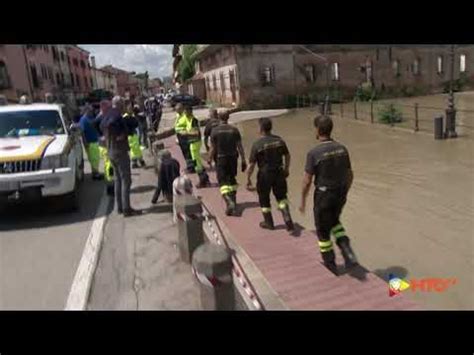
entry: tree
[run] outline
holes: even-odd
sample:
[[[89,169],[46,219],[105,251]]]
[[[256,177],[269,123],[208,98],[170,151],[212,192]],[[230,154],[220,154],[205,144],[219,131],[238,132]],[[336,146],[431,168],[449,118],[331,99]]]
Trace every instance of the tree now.
[[[197,50],[197,44],[192,44],[190,45],[183,45],[183,55],[177,69],[182,82],[184,82],[189,79],[192,78],[195,73],[194,69],[195,63],[195,58],[193,55]]]

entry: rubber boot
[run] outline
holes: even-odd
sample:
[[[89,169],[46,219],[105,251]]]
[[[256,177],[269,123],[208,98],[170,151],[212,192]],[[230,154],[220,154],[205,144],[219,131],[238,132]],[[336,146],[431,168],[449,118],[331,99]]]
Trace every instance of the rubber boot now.
[[[350,245],[349,238],[346,236],[342,236],[337,239],[336,244],[339,246],[340,250],[345,262],[345,267],[348,269],[358,265],[358,261]]]
[[[200,188],[201,188],[209,186],[209,178],[208,174],[204,171],[203,171],[199,173],[198,172],[199,182],[197,186],[195,187]]]
[[[331,272],[335,275],[338,276],[337,266],[335,262],[335,254],[333,250],[331,250],[327,252],[321,252],[322,258],[323,258],[324,266]]]
[[[232,216],[235,212],[236,205],[235,204],[230,194],[224,194],[223,197],[226,203],[226,212],[225,212],[227,216]]]
[[[264,219],[264,221],[260,222],[260,227],[264,229],[274,230],[274,223],[273,219],[272,214],[271,212],[262,212]]]
[[[290,232],[294,230],[294,225],[291,216],[290,211],[288,206],[287,206],[283,209],[281,209],[281,211],[284,221],[286,225],[287,231],[291,231]]]
[[[237,205],[236,197],[236,193],[238,192],[235,191],[233,191],[229,194],[234,204]]]

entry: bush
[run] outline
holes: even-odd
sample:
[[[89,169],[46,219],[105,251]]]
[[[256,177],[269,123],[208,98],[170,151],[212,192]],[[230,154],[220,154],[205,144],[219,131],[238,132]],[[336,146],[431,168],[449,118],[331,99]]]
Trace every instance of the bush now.
[[[374,87],[369,83],[363,83],[358,87],[356,91],[355,96],[359,101],[368,101],[372,100],[376,98],[376,92]]]
[[[460,78],[457,79],[453,81],[453,92],[457,92],[462,91],[467,84],[469,84],[469,80],[465,73],[461,73]],[[450,81],[447,81],[443,83],[443,92],[445,93],[449,93],[450,89]]]
[[[401,110],[398,108],[393,104],[386,104],[378,113],[378,121],[382,123],[388,124],[393,123],[398,123],[402,122],[403,119]]]

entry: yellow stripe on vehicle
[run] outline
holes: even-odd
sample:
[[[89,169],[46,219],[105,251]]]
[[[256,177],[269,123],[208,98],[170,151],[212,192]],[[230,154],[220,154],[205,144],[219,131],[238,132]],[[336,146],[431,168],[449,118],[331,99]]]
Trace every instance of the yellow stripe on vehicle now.
[[[53,137],[49,137],[42,142],[36,150],[36,151],[30,154],[21,155],[17,156],[4,157],[0,157],[0,162],[6,162],[32,160],[36,160],[41,159],[43,155],[50,143],[51,143],[57,138]]]

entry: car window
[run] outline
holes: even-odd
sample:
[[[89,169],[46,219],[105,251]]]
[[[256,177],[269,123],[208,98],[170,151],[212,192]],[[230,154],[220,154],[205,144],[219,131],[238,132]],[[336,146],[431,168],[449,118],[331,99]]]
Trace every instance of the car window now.
[[[36,111],[1,112],[0,113],[0,137],[10,137],[31,136],[55,134],[65,134],[64,127],[58,111],[54,110],[38,110]]]

